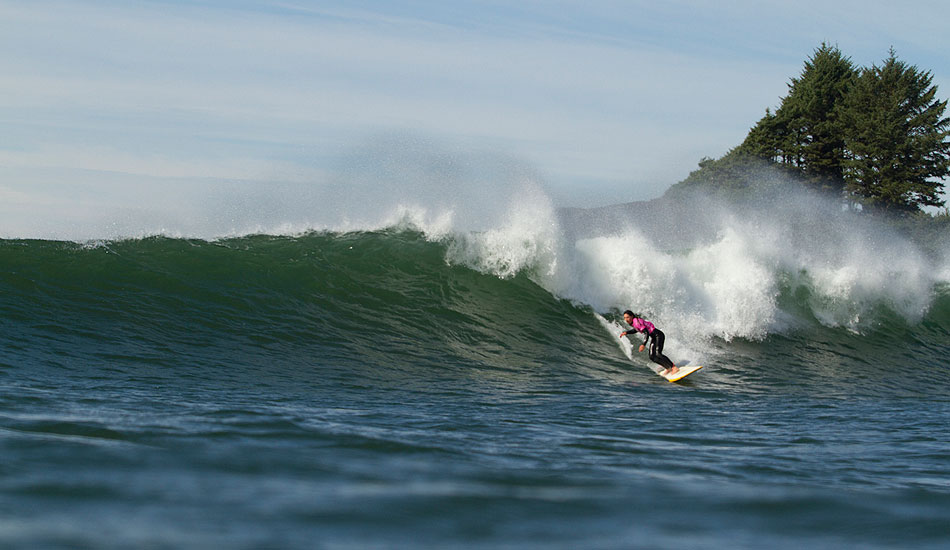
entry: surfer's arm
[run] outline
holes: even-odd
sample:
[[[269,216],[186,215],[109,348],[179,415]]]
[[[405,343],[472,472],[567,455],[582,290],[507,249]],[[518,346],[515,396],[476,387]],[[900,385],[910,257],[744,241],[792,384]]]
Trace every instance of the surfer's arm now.
[[[632,330],[622,332],[620,336],[621,338],[625,336],[631,337],[630,336],[634,333],[639,332],[635,329],[630,329]],[[647,333],[644,341],[641,346],[641,348],[646,345],[649,340],[650,335]]]

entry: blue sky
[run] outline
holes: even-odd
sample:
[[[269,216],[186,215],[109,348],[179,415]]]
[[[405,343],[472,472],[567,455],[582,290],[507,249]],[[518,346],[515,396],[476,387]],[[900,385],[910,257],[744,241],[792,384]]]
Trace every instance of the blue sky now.
[[[788,80],[800,73],[804,61],[823,40],[836,45],[859,66],[881,62],[892,45],[901,59],[933,73],[942,98],[950,97],[950,4],[941,1],[879,2],[822,1],[721,3],[709,1],[391,2],[257,1],[0,1],[0,202],[0,213],[68,203],[74,206],[142,201],[142,190],[174,189],[227,181],[256,183],[309,182],[318,186],[343,156],[383,133],[419,136],[449,151],[488,151],[514,158],[538,173],[559,205],[590,206],[653,198],[688,175],[703,156],[718,157],[742,140],[749,128],[786,93]],[[0,223],[0,236],[18,232]]]

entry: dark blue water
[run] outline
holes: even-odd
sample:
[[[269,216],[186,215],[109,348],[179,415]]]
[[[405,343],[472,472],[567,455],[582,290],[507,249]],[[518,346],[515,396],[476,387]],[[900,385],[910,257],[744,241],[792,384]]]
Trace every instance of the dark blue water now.
[[[922,318],[909,320],[882,306],[860,330],[818,323],[799,287],[783,287],[779,303],[798,323],[762,338],[707,339],[703,370],[674,385],[653,374],[645,357],[628,358],[588,305],[555,297],[526,272],[506,279],[446,261],[447,248],[410,231],[243,238],[212,242],[161,238],[83,245],[38,241],[0,241],[0,546],[7,548],[377,548],[381,547],[466,548],[801,548],[946,548],[950,543],[950,295],[938,285]]]

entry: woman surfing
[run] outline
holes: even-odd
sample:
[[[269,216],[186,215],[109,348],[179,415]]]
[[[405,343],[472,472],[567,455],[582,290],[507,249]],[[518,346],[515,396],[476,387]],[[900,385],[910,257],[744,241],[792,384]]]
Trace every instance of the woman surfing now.
[[[623,312],[624,321],[634,329],[620,333],[620,338],[627,336],[634,332],[645,333],[646,337],[643,343],[639,347],[639,352],[643,351],[648,341],[650,342],[650,348],[649,357],[653,362],[658,364],[665,369],[660,375],[666,376],[674,374],[679,371],[678,367],[667,357],[662,353],[665,340],[665,334],[651,323],[629,310]]]

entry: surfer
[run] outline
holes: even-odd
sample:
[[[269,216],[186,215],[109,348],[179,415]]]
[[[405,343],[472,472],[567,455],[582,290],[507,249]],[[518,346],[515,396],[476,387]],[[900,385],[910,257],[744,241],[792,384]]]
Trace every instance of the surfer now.
[[[658,364],[665,369],[661,374],[666,375],[677,373],[679,369],[671,360],[662,353],[665,339],[665,334],[651,323],[629,310],[623,312],[624,321],[631,326],[633,330],[622,332],[619,337],[621,338],[635,332],[645,333],[646,337],[643,343],[639,347],[639,352],[643,352],[648,341],[650,342],[650,348],[649,357],[653,362]]]

